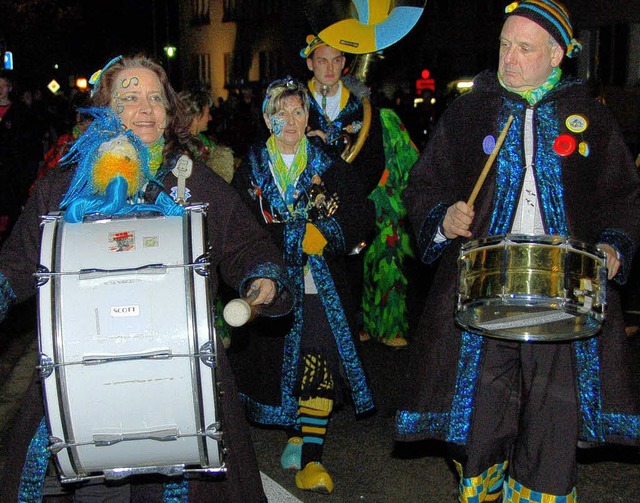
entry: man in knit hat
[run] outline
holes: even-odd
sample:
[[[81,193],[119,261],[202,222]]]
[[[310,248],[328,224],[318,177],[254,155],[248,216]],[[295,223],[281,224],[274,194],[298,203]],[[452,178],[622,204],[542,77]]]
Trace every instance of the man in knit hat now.
[[[411,389],[395,421],[399,440],[438,439],[447,442],[460,477],[459,502],[577,502],[577,446],[609,442],[634,445],[640,444],[640,404],[631,371],[630,351],[626,343],[618,289],[608,286],[625,283],[640,236],[640,182],[630,154],[614,119],[605,107],[591,98],[585,85],[563,76],[560,66],[564,58],[577,56],[579,49],[566,7],[554,0],[526,0],[508,5],[500,39],[498,72],[485,71],[475,78],[473,91],[456,100],[443,115],[432,138],[411,173],[405,199],[424,263],[440,261],[412,352],[408,372]],[[600,248],[607,273],[599,276],[607,297],[606,321],[600,327],[593,312],[583,326],[578,321],[582,315],[556,303],[551,290],[531,288],[530,306],[541,300],[547,315],[565,318],[566,326],[509,319],[520,307],[510,303],[510,294],[526,302],[526,292],[507,290],[507,296],[490,291],[489,251],[482,245],[497,242],[511,258],[516,242],[532,254],[529,273],[539,278],[534,253],[570,239]],[[504,316],[496,320],[514,328],[505,331],[462,316],[466,304],[460,302],[465,281],[459,279],[458,258],[468,250],[479,250],[477,266],[486,283],[476,300],[482,308],[471,312],[485,321],[495,312]],[[479,174],[493,154],[497,156],[473,204],[470,197]],[[567,270],[548,271],[550,284],[557,273],[585,275],[580,283],[587,285],[586,271],[564,263]],[[582,292],[586,303],[576,308],[588,312],[594,299],[592,285]],[[496,263],[497,272],[509,279],[516,272]],[[523,308],[522,318],[541,318]],[[564,293],[570,305],[573,290]],[[534,343],[526,334],[539,333]]]

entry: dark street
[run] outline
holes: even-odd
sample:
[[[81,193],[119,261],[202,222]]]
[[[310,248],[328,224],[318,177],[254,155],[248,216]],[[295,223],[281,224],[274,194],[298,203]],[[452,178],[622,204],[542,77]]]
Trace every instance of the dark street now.
[[[325,463],[335,482],[335,490],[331,496],[304,492],[295,487],[294,472],[287,472],[280,468],[279,459],[285,437],[283,431],[260,428],[253,428],[254,443],[262,472],[289,491],[293,497],[283,495],[271,497],[272,503],[295,502],[294,498],[309,503],[332,501],[341,502],[410,503],[455,502],[456,477],[447,460],[443,445],[432,442],[393,444],[393,427],[399,387],[403,385],[402,375],[411,350],[395,351],[375,342],[370,341],[363,344],[362,356],[368,370],[378,409],[376,414],[361,420],[356,420],[349,405],[334,413],[324,457]],[[636,501],[640,483],[640,455],[637,449],[613,447],[603,447],[579,451],[579,478],[578,489],[581,503],[621,503]],[[11,316],[1,327],[2,354],[0,360],[0,424],[4,427],[18,419],[14,415],[25,389],[34,375],[37,351],[37,340],[33,327],[34,305],[24,305],[16,308]],[[630,350],[640,354],[640,338],[635,337],[630,344]]]
[[[263,471],[304,502],[325,502],[331,498],[337,502],[415,503],[456,502],[457,482],[455,473],[447,461],[445,450],[441,444],[434,442],[395,444],[392,439],[398,387],[402,386],[402,375],[411,349],[404,351],[395,351],[372,341],[363,344],[363,357],[370,376],[378,408],[377,414],[356,422],[351,408],[347,406],[336,414],[331,424],[324,456],[325,465],[332,475],[335,483],[334,493],[330,497],[300,491],[295,486],[293,472],[287,473],[279,467],[279,458],[284,440],[283,432],[254,429],[255,446]],[[635,449],[614,447],[580,450],[578,494],[582,503],[618,503],[636,501],[640,483],[640,452]],[[640,340],[636,338],[633,345],[636,353],[640,352]]]

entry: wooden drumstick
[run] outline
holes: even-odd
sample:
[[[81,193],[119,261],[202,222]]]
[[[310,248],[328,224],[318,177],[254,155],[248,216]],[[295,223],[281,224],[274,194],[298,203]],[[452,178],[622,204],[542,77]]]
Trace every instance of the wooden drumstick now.
[[[478,194],[494,161],[500,149],[512,122],[514,118],[513,115],[510,115],[489,157],[486,162],[484,167],[476,183],[467,203],[469,207],[473,205]]]
[[[240,298],[231,300],[223,309],[223,319],[232,327],[239,327],[254,319],[258,313],[256,306],[252,304],[258,296],[258,288],[253,284],[250,291],[246,297],[241,299]]]

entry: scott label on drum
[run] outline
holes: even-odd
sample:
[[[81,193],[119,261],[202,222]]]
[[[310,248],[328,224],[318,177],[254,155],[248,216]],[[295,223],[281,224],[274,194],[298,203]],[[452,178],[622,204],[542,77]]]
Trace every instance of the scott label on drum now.
[[[130,317],[139,316],[140,312],[139,306],[135,305],[130,306],[112,306],[110,309],[110,313],[112,317]]]

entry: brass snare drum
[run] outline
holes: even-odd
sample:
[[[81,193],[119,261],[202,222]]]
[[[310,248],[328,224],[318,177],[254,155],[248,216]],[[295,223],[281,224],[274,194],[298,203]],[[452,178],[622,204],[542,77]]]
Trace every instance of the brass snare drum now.
[[[607,273],[605,254],[591,245],[559,236],[506,235],[489,237],[469,242],[462,246],[458,260],[459,280],[456,320],[463,328],[483,335],[519,341],[563,341],[593,336],[600,330],[605,316]]]

